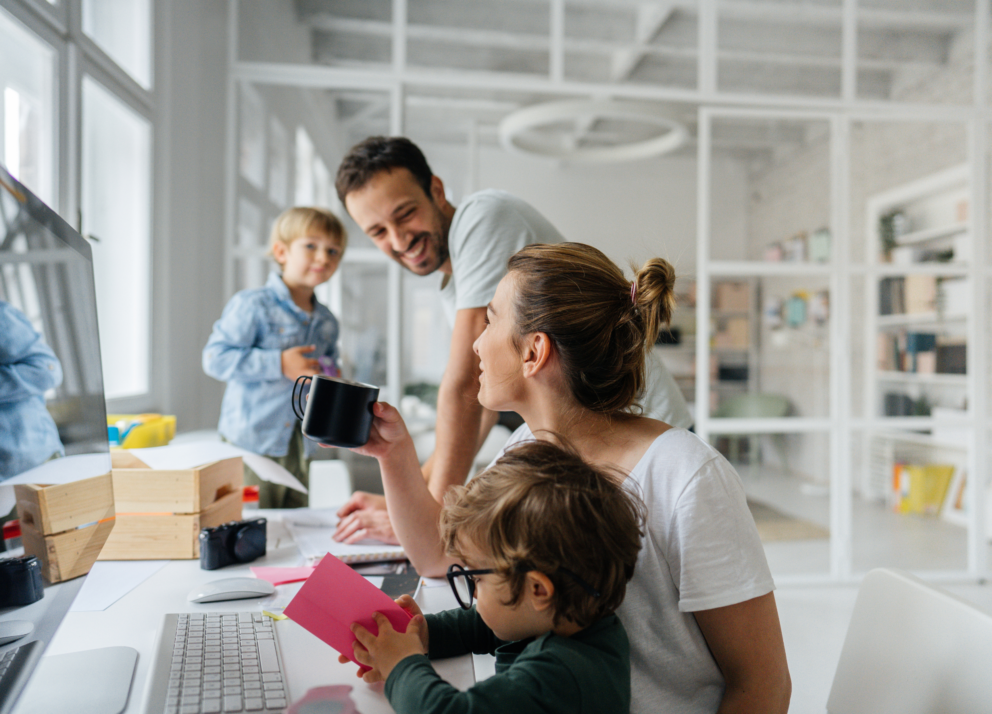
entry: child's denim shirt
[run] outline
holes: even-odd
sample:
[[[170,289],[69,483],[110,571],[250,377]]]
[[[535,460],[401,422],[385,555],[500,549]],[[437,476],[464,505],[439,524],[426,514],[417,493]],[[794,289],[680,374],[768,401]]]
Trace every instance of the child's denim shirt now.
[[[291,347],[316,345],[313,357],[327,356],[337,362],[338,321],[326,307],[315,300],[312,313],[308,314],[294,303],[287,287],[278,272],[271,272],[264,288],[244,290],[233,295],[216,324],[202,354],[203,369],[208,376],[227,382],[218,429],[221,435],[234,444],[259,454],[278,457],[286,455],[296,420],[291,404],[293,383],[281,373],[281,352]]]
[[[0,481],[17,475],[46,461],[54,455],[65,455],[54,420],[46,409],[45,392],[61,384],[63,377],[61,364],[51,349],[22,313],[5,301],[0,301]]]

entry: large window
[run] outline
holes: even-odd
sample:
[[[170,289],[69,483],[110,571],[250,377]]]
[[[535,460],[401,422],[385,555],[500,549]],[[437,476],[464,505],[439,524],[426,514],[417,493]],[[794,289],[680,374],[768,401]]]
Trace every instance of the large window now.
[[[82,150],[81,211],[83,232],[92,237],[98,308],[101,316],[101,350],[103,357],[106,396],[112,398],[142,394],[148,391],[149,336],[150,166],[150,123],[93,79],[85,76],[82,88]]]
[[[154,0],[60,0],[48,6],[29,0],[0,0],[0,162],[91,240],[98,291],[97,297],[106,395],[116,410],[147,409],[151,389],[150,288],[153,109],[152,22]]]
[[[10,172],[48,203],[53,203],[53,125],[56,81],[55,70],[56,50],[0,6],[0,91],[3,110],[0,119],[3,131],[0,159]]]

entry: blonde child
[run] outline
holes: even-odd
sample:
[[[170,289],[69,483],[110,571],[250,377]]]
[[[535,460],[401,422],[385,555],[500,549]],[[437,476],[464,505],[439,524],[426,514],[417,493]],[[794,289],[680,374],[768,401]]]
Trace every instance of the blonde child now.
[[[373,668],[364,675],[366,681],[385,680],[385,694],[398,714],[444,712],[580,713],[627,712],[630,704],[630,669],[628,636],[614,612],[622,601],[641,546],[644,504],[621,484],[622,478],[586,464],[579,456],[547,442],[526,442],[507,452],[486,472],[448,494],[441,516],[441,536],[447,553],[465,564],[450,566],[447,577],[462,608],[424,617],[409,595],[396,601],[415,615],[404,635],[397,632],[377,613],[378,637],[354,623],[356,660]],[[463,692],[442,681],[427,660],[473,653],[496,655],[496,674]]]
[[[227,383],[218,429],[223,439],[241,447],[274,459],[307,485],[311,444],[306,445],[291,406],[292,385],[299,376],[336,372],[339,325],[332,313],[314,297],[314,288],[330,279],[339,266],[348,238],[338,218],[326,210],[309,207],[293,207],[283,212],[276,220],[270,237],[270,253],[281,270],[271,272],[264,287],[240,291],[232,297],[215,325],[201,357],[205,374]],[[245,484],[259,486],[259,505],[263,508],[286,508],[307,506],[307,496],[296,491],[261,480],[246,466]]]

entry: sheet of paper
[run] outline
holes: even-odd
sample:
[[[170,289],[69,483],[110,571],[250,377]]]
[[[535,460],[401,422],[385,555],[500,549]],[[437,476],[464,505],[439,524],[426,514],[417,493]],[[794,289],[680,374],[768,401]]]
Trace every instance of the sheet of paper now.
[[[336,527],[321,525],[317,526],[291,522],[284,522],[304,558],[314,561],[329,553],[349,563],[369,562],[401,559],[406,557],[401,546],[384,544],[378,541],[367,540],[354,544],[345,544],[332,540]]]
[[[306,580],[314,571],[314,566],[292,567],[260,567],[249,568],[255,577],[269,582],[276,586],[283,584],[297,582]]]
[[[373,617],[375,612],[383,613],[396,630],[405,632],[411,616],[378,588],[338,558],[325,556],[284,611],[285,615],[299,624],[340,653],[354,661],[353,643],[357,640],[349,628],[352,623],[357,622],[374,634],[379,633]]]
[[[169,561],[99,561],[94,563],[69,611],[103,611],[119,599],[167,565]]]
[[[288,487],[303,493],[307,492],[306,487],[287,470],[272,460],[228,443],[205,440],[165,446],[141,449],[130,449],[131,453],[150,467],[156,469],[187,469],[222,459],[238,456],[263,480]]]

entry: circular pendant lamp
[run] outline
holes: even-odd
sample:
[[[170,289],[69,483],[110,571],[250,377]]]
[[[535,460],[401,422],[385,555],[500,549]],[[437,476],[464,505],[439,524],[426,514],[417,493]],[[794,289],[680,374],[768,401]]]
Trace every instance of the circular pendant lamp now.
[[[498,132],[501,145],[511,151],[580,163],[599,164],[638,160],[673,152],[689,139],[689,132],[683,124],[653,106],[616,100],[569,100],[538,104],[523,108],[505,117],[499,125]],[[583,134],[589,135],[590,128],[602,120],[614,120],[638,126],[636,136],[626,140],[622,135],[612,136],[606,140],[582,145]],[[643,138],[646,130],[649,138]]]

